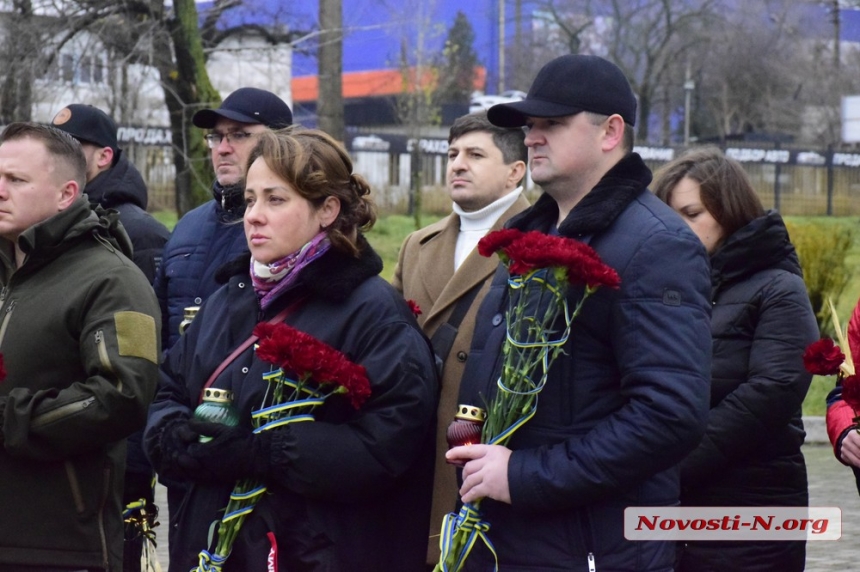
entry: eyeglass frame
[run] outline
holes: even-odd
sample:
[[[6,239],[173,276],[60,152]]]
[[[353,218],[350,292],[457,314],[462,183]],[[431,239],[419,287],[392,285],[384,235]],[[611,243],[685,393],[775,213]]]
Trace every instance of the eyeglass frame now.
[[[211,132],[203,136],[209,149],[215,149],[222,143],[225,137],[226,137],[228,145],[234,147],[248,140],[259,133],[251,133],[244,131],[232,131],[224,133],[216,132]]]

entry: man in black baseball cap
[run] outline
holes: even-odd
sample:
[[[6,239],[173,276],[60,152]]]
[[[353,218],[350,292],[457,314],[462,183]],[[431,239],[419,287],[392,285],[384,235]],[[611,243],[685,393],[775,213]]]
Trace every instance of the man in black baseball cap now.
[[[631,542],[625,537],[624,508],[630,506],[675,506],[679,498],[679,462],[697,446],[706,428],[710,395],[710,282],[708,258],[700,242],[680,217],[647,189],[652,173],[631,147],[636,101],[626,77],[615,64],[593,55],[565,55],[541,68],[525,100],[493,106],[487,113],[492,124],[525,127],[532,179],[545,191],[533,206],[508,221],[506,226],[524,232],[534,231],[587,242],[620,277],[619,289],[601,289],[578,309],[575,325],[548,374],[535,419],[518,430],[510,445],[475,445],[453,448],[445,454],[450,462],[465,462],[461,499],[465,504],[483,497],[481,507],[490,525],[497,562],[484,551],[471,555],[486,567],[545,570],[574,567],[634,571],[672,570],[675,553],[674,543],[654,540]],[[461,380],[459,403],[482,403],[487,389],[496,385],[507,328],[496,310],[506,307],[507,273],[497,274],[476,318],[472,350]],[[580,298],[583,286],[570,290],[571,309]]]
[[[117,126],[113,119],[100,109],[91,105],[83,104],[71,104],[57,112],[52,121],[52,125],[70,134],[83,144],[87,143],[100,148],[107,148],[111,150],[112,160],[119,160],[119,149],[117,139]],[[94,176],[88,155],[88,183]]]
[[[276,95],[268,91],[251,87],[244,87],[232,92],[217,109],[204,109],[195,113],[192,120],[195,126],[206,129],[213,129],[221,116],[245,124],[261,124],[270,128],[275,129],[289,126],[292,122],[292,112],[285,102]]]
[[[515,102],[495,105],[488,110],[488,118],[492,124],[504,127],[524,126],[531,134],[525,139],[529,150],[531,178],[559,203],[559,224],[578,201],[583,198],[618,161],[631,151],[633,146],[633,125],[636,113],[636,98],[626,77],[616,65],[598,56],[576,54],[561,56],[547,63],[538,73],[525,99]],[[608,150],[602,143],[599,149],[583,140],[585,125],[604,131],[611,137]],[[572,129],[556,128],[557,123]]]
[[[289,126],[292,122],[292,112],[283,100],[269,91],[251,87],[245,87],[236,90],[227,97],[218,108],[203,109],[195,113],[192,119],[195,126],[211,130],[205,137],[211,152],[211,158],[217,181],[214,191],[216,200],[220,200],[225,208],[238,210],[240,215],[243,208],[241,193],[232,192],[244,179],[247,160],[254,145],[255,135],[267,129],[276,129]]]
[[[153,283],[162,308],[162,346],[167,351],[179,338],[179,325],[183,320],[185,308],[199,305],[220,286],[215,277],[218,268],[248,251],[241,220],[244,212],[244,180],[249,156],[256,143],[257,135],[267,130],[288,127],[292,122],[292,113],[288,105],[274,93],[254,87],[242,87],[229,94],[217,108],[200,109],[192,118],[194,125],[209,131],[205,135],[215,175],[212,191],[213,199],[188,213],[178,222],[165,248],[162,269]]]
[[[525,99],[517,102],[495,105],[489,110],[488,117],[493,124],[505,127],[516,127],[525,125],[527,117],[561,117],[584,111],[605,115],[617,114],[630,126],[635,124],[637,102],[634,94],[625,76],[616,65],[598,56],[584,55],[567,55],[555,59],[544,66],[537,75]]]
[[[167,228],[147,212],[148,192],[144,179],[134,164],[125,157],[118,145],[117,124],[107,113],[92,105],[75,103],[62,108],[52,119],[52,126],[68,133],[81,143],[87,163],[87,179],[85,192],[91,204],[118,210],[121,222],[133,244],[133,261],[145,274],[149,282],[153,281],[163,248],[170,234]]]

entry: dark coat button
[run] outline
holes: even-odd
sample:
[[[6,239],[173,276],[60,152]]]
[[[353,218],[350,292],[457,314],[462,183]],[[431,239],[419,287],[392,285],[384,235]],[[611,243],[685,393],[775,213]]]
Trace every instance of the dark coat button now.
[[[461,351],[457,353],[457,358],[460,363],[465,362],[467,359],[468,355],[465,351]]]
[[[497,326],[501,324],[502,323],[504,318],[502,314],[500,313],[495,315],[492,319],[492,324],[493,326]]]

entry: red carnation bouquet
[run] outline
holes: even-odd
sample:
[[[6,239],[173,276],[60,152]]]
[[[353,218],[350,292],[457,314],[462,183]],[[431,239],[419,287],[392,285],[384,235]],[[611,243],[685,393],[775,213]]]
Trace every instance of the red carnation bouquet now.
[[[342,353],[310,335],[283,324],[259,323],[252,333],[260,339],[255,349],[257,356],[274,367],[262,377],[268,384],[259,410],[252,411],[252,423],[257,433],[292,423],[314,421],[314,411],[333,395],[344,395],[357,410],[370,395],[371,391],[365,368],[352,362]],[[258,500],[266,490],[264,485],[252,479],[244,479],[236,483],[222,518],[218,524],[217,543],[214,552],[200,551],[198,567],[192,572],[220,572],[231,551],[232,546],[245,519],[253,510]]]
[[[509,292],[506,317],[507,335],[502,348],[503,363],[496,392],[488,406],[480,437],[480,443],[506,445],[515,431],[533,417],[537,409],[538,395],[545,385],[550,367],[563,348],[569,337],[572,323],[579,314],[587,298],[601,287],[618,288],[621,280],[615,270],[603,263],[591,247],[579,241],[534,231],[524,233],[515,229],[504,229],[487,234],[478,244],[479,253],[486,258],[496,253],[509,272],[508,288]],[[480,501],[465,504],[458,514],[448,514],[443,523],[440,542],[441,556],[435,572],[458,572],[462,569],[474,544],[480,539],[495,553],[487,533],[491,525],[480,518]],[[582,294],[572,308],[569,303],[568,293],[571,287],[581,288]]]
[[[832,299],[828,300],[830,307],[834,329],[839,342],[839,346],[831,338],[823,338],[809,345],[804,352],[803,361],[805,369],[814,375],[837,375],[837,384],[841,384],[842,388],[841,398],[855,411],[854,424],[860,424],[860,376],[856,376],[853,355],[860,355],[860,304],[856,307],[848,324],[847,331],[843,333]],[[843,353],[842,348],[846,349],[848,353]]]

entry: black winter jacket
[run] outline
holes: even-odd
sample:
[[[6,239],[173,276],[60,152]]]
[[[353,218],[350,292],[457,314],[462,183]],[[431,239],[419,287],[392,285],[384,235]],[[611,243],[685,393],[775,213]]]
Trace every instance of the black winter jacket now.
[[[121,155],[112,168],[100,174],[86,185],[85,191],[90,202],[106,208],[116,209],[119,213],[121,222],[131,240],[133,249],[132,260],[144,273],[150,283],[152,283],[161,260],[162,250],[170,235],[169,231],[165,226],[146,211],[148,200],[147,188],[139,171],[125,156]]]
[[[802,356],[807,345],[818,339],[818,329],[803,280],[799,262],[781,217],[775,212],[770,212],[732,234],[712,256],[712,325],[713,347],[711,403],[706,434],[697,448],[681,463],[682,504],[686,506],[806,506],[808,502],[806,470],[801,448],[805,435],[801,419],[801,406],[812,377],[803,367]],[[681,551],[681,569],[695,572],[727,569],[748,571],[803,570],[804,542],[763,542],[738,542],[733,545],[721,542],[688,543]]]
[[[430,346],[401,296],[378,275],[382,261],[362,238],[363,251],[360,260],[332,249],[303,270],[297,285],[280,296],[262,315],[248,273],[248,259],[242,260],[242,270],[208,300],[163,363],[160,389],[151,410],[144,441],[156,470],[163,468],[159,440],[163,425],[172,418],[189,416],[196,405],[203,383],[229,353],[250,335],[254,326],[303,296],[302,303],[285,321],[345,353],[353,361],[366,367],[373,395],[356,413],[343,398],[333,398],[318,410],[316,422],[292,424],[274,430],[270,472],[265,481],[268,492],[244,524],[224,572],[264,570],[270,544],[266,533],[273,532],[279,549],[280,571],[422,571],[425,561],[433,460],[433,429],[438,387]],[[191,484],[183,502],[171,515],[170,572],[187,572],[197,561],[198,552],[207,546],[208,529],[226,503],[230,487]],[[250,426],[250,411],[259,407],[265,386],[260,376],[271,369],[248,348],[215,380],[214,387],[231,388],[244,423]]]
[[[481,503],[502,571],[588,571],[590,560],[597,570],[672,570],[675,544],[664,542],[631,542],[624,539],[623,518],[627,506],[670,506],[678,503],[678,463],[694,448],[703,433],[707,411],[710,366],[709,289],[707,254],[699,241],[672,210],[646,190],[651,173],[635,153],[621,160],[572,210],[557,230],[562,235],[591,243],[604,262],[620,273],[620,290],[602,288],[586,301],[561,355],[552,366],[533,418],[513,435],[508,471],[512,505],[486,500]],[[498,275],[477,315],[475,336],[462,383],[460,403],[482,405],[495,390],[505,326],[506,274]],[[555,201],[544,194],[533,207],[508,222],[511,228],[551,232],[559,215]],[[582,290],[572,287],[570,300],[579,300]]]

